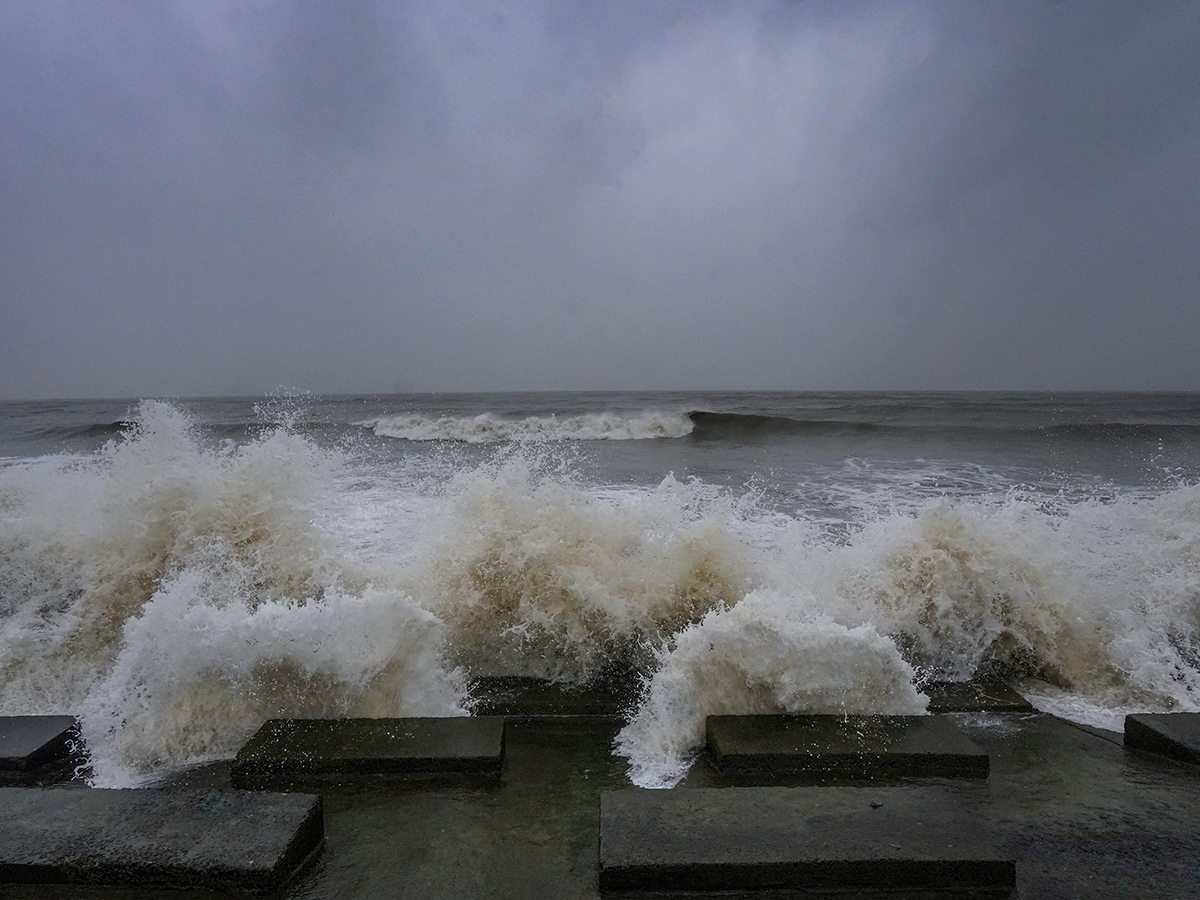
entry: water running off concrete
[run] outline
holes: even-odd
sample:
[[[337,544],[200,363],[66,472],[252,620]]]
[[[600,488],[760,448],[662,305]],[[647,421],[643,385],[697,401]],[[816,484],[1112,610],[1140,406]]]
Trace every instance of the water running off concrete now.
[[[988,778],[921,777],[897,773],[885,775],[729,773],[702,756],[685,779],[670,792],[630,791],[624,761],[611,751],[620,722],[616,718],[537,715],[506,720],[501,776],[489,784],[405,781],[351,773],[330,777],[322,789],[326,842],[314,860],[274,895],[287,900],[346,900],[350,898],[612,898],[636,885],[602,883],[601,835],[606,826],[600,809],[614,797],[637,796],[687,809],[719,802],[690,829],[686,815],[677,821],[684,847],[689,833],[720,839],[719,806],[733,804],[750,779],[758,791],[742,822],[744,846],[754,847],[792,813],[767,815],[777,804],[797,814],[843,796],[863,799],[854,814],[894,816],[885,841],[913,860],[927,850],[933,860],[946,858],[944,829],[924,829],[929,799],[994,864],[1015,863],[1013,889],[958,882],[954,894],[911,884],[895,897],[984,896],[1006,891],[1013,898],[1175,898],[1196,896],[1196,873],[1200,871],[1200,766],[1122,746],[1122,735],[1079,727],[1039,712],[958,713],[947,717],[959,734],[990,757]],[[0,892],[16,898],[204,898],[241,896],[232,887],[210,891],[8,884]],[[179,772],[160,788],[167,792],[228,790],[232,783],[232,760]],[[795,898],[808,894],[783,886],[723,893],[720,897]],[[707,895],[701,882],[676,885],[669,895],[677,900]],[[828,829],[839,854],[849,854],[858,838],[840,840]],[[881,896],[861,887],[846,888],[838,897]],[[63,795],[98,793],[80,788],[54,791]]]

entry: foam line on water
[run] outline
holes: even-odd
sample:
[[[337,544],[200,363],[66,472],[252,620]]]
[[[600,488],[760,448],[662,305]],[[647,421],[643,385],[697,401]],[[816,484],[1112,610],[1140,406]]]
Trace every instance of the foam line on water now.
[[[604,412],[565,416],[533,416],[513,418],[487,413],[471,416],[433,416],[425,414],[410,414],[376,418],[359,423],[379,436],[414,441],[458,441],[472,443],[507,441],[545,441],[636,440],[684,437],[692,432],[695,423],[684,413],[651,410],[635,413]]]

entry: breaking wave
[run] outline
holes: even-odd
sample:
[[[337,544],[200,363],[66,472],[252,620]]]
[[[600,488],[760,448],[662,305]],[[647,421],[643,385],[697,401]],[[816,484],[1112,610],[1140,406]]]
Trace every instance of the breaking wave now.
[[[693,422],[686,414],[657,411],[636,413],[603,412],[568,416],[531,416],[519,419],[502,417],[489,413],[472,416],[435,416],[416,414],[380,418],[358,423],[372,429],[378,436],[413,441],[457,441],[471,443],[483,443],[503,441],[548,441],[635,440],[685,437],[693,431]]]
[[[655,486],[587,484],[559,447],[504,444],[484,460],[422,454],[418,477],[407,478],[402,463],[322,448],[283,425],[265,427],[240,443],[207,441],[176,407],[144,402],[133,425],[96,454],[11,460],[0,468],[0,707],[7,714],[72,713],[81,718],[97,785],[130,784],[182,765],[231,755],[262,721],[273,716],[461,715],[470,710],[469,677],[512,673],[583,684],[616,672],[641,676],[644,690],[616,744],[637,784],[674,784],[699,748],[706,714],[748,712],[920,712],[923,682],[991,674],[1022,680],[1033,699],[1074,718],[1110,726],[1128,711],[1200,710],[1200,485],[1100,500],[988,495],[893,505],[865,496],[863,525],[834,537],[800,513],[785,515],[763,506],[757,496],[669,475]]]
[[[1029,680],[1029,695],[1078,720],[1117,730],[1126,711],[1200,710],[1200,486],[1188,486],[1151,499],[1077,503],[1051,512],[1027,500],[932,502],[914,514],[887,515],[857,532],[844,544],[813,543],[805,534],[782,537],[760,562],[759,579],[774,590],[749,596],[731,609],[718,609],[660,646],[657,669],[646,680],[642,701],[616,745],[630,759],[632,778],[642,786],[668,786],[679,779],[700,745],[705,714],[779,710],[809,712],[913,711],[919,701],[907,688],[931,679],[964,680],[985,675]]]
[[[580,485],[545,459],[518,454],[452,477],[443,511],[431,527],[422,581],[430,602],[449,627],[449,651],[453,661],[479,675],[514,674],[585,683],[613,668],[640,668],[650,664],[650,648],[716,607],[737,602],[751,584],[752,555],[739,536],[737,523],[752,511],[753,504],[695,481],[682,483],[669,476],[654,490],[599,494]]]
[[[643,787],[669,787],[682,778],[702,744],[707,715],[771,713],[924,714],[928,701],[913,684],[915,670],[902,658],[895,645],[868,625],[849,628],[793,599],[771,592],[753,592],[732,608],[714,609],[699,622],[680,631],[660,653],[657,669],[647,683],[639,706],[616,740],[617,751],[629,759],[631,781]]]
[[[80,717],[97,784],[131,784],[169,767],[231,754],[267,717],[285,715],[448,715],[465,713],[461,679],[439,661],[441,623],[403,592],[372,587],[322,519],[339,460],[287,431],[272,428],[245,445],[205,450],[186,416],[163,403],[143,403],[135,427],[94,456],[45,458],[5,468],[0,488],[0,615],[5,620],[0,647],[0,708],[9,713],[71,713]]]
[[[667,439],[690,437],[701,440],[759,440],[777,437],[849,438],[891,435],[935,439],[951,436],[992,441],[1054,440],[1087,443],[1127,440],[1151,441],[1200,435],[1200,426],[1177,423],[1076,422],[1067,424],[995,425],[984,422],[931,423],[884,417],[879,419],[804,417],[707,410],[673,411],[649,409],[636,412],[600,412],[575,415],[513,417],[487,413],[472,416],[434,415],[423,412],[376,418],[357,423],[382,437],[414,441],[452,441],[472,443],[511,441],[572,441]]]

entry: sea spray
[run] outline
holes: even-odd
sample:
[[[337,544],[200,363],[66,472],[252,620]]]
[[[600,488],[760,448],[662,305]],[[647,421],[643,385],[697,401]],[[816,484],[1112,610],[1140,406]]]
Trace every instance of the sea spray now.
[[[890,517],[866,527],[849,546],[830,554],[837,571],[837,591],[847,610],[855,609],[901,642],[910,660],[928,677],[960,679],[986,674],[1030,676],[1108,704],[1162,709],[1195,708],[1200,698],[1200,657],[1196,653],[1200,575],[1200,488],[1192,486],[1152,498],[1076,503],[1050,512],[1029,501],[933,503],[913,517]]]
[[[326,520],[334,474],[343,461],[282,428],[266,428],[254,439],[240,445],[206,446],[187,416],[167,403],[142,403],[134,428],[90,458],[53,458],[3,470],[0,542],[4,626],[0,649],[0,708],[7,713],[69,712],[80,715],[97,783],[118,783],[236,749],[236,742],[270,714],[344,714],[351,709],[386,714],[462,712],[462,686],[440,660],[440,622],[393,586],[371,588],[367,571],[330,531]]]
[[[89,691],[82,722],[99,782],[112,787],[177,764],[231,756],[264,720],[274,717],[373,717],[465,715],[461,677],[440,664],[441,622],[401,593],[370,590],[356,596],[331,590],[311,601],[272,600],[252,605],[239,598],[230,603],[227,592],[235,564],[210,570],[190,569],[168,580],[125,628],[116,665]]]
[[[716,610],[664,643],[639,705],[617,741],[618,750],[630,760],[631,779],[645,786],[667,786],[680,778],[700,746],[705,715],[771,712],[912,712],[917,688],[930,679],[964,680],[979,677],[1026,678],[1032,697],[1075,719],[1117,728],[1124,711],[1197,710],[1200,702],[1200,488],[1191,485],[1155,498],[1069,504],[1053,511],[1025,500],[933,502],[913,514],[886,516],[853,533],[845,543],[812,542],[800,531],[783,530],[777,547],[759,557],[758,576],[776,588],[752,593],[730,610]]]
[[[914,671],[889,640],[865,624],[851,629],[814,610],[802,597],[756,590],[732,608],[713,609],[701,621],[682,630],[659,653],[659,667],[646,684],[639,708],[615,740],[618,752],[630,759],[630,780],[642,787],[670,787],[685,774],[702,743],[707,715],[771,713],[922,714],[928,701],[913,685]]]
[[[151,402],[139,406],[137,425],[93,458],[53,461],[27,479],[24,496],[6,520],[6,558],[23,558],[25,565],[5,565],[6,587],[6,604],[15,610],[17,623],[28,625],[23,646],[30,652],[3,660],[62,688],[62,702],[72,703],[80,687],[88,684],[114,661],[124,623],[139,612],[165,578],[186,569],[214,538],[225,542],[251,575],[256,600],[318,593],[323,552],[321,535],[313,522],[314,497],[329,461],[317,449],[293,435],[273,430],[254,442],[225,450],[203,449],[188,418],[170,405]]]
[[[649,647],[718,606],[735,604],[750,585],[750,557],[735,528],[748,503],[698,482],[680,482],[669,475],[652,491],[611,493],[604,498],[582,486],[557,466],[557,457],[507,452],[488,465],[454,476],[447,490],[445,512],[430,546],[430,564],[421,583],[449,627],[450,659],[477,675],[520,674],[583,683],[613,668],[638,669],[650,662]]]
[[[1128,460],[1063,473],[1059,449],[1084,455],[1107,431],[1050,435],[1054,459],[1028,456],[1043,438],[1023,425],[998,463],[965,461],[956,424],[944,415],[919,435],[922,459],[912,460],[908,438],[872,430],[869,442],[854,434],[737,436],[615,442],[445,444],[384,439],[347,424],[369,415],[358,400],[320,401],[322,411],[297,418],[265,410],[269,423],[254,429],[244,402],[195,401],[218,421],[194,420],[177,405],[143,403],[133,428],[98,453],[0,460],[0,713],[79,713],[96,747],[97,783],[126,783],[230,751],[258,719],[269,715],[463,711],[462,676],[469,674],[532,674],[580,683],[614,670],[641,674],[650,686],[621,746],[650,781],[694,753],[698,716],[706,710],[819,709],[831,697],[877,697],[871,712],[930,678],[962,678],[991,673],[1014,677],[1038,704],[1078,720],[1119,725],[1120,712],[1200,709],[1200,489],[1173,473],[1167,482],[1106,480],[1142,468]],[[343,422],[314,430],[330,450],[290,430],[298,422]],[[516,419],[550,403],[522,398],[501,416]],[[461,418],[490,409],[490,400],[449,403]],[[97,422],[112,423],[127,415],[110,403],[96,409]],[[839,682],[841,666],[865,689],[859,696]],[[716,483],[763,485],[739,494]],[[772,396],[752,400],[767,409],[786,401]],[[674,467],[710,478],[664,475]],[[710,669],[707,654],[732,660]]]

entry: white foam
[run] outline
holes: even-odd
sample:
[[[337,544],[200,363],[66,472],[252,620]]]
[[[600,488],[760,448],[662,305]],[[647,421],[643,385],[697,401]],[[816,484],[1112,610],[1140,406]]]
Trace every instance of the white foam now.
[[[520,419],[510,419],[487,413],[474,416],[433,416],[418,414],[384,417],[359,423],[372,429],[379,436],[415,441],[458,441],[472,443],[507,441],[545,441],[634,440],[684,437],[692,432],[695,423],[684,413],[663,411],[647,411],[636,413],[601,412],[569,416],[532,416]]]
[[[1125,712],[1200,709],[1200,486],[1185,485],[1098,500],[992,492],[915,502],[894,472],[871,492],[869,473],[853,483],[858,524],[832,536],[823,522],[760,508],[758,498],[668,476],[655,486],[588,485],[560,446],[510,444],[481,465],[462,453],[412,452],[415,467],[328,451],[278,426],[241,445],[211,446],[178,409],[153,403],[140,407],[137,429],[96,455],[8,462],[0,476],[0,712],[81,714],[101,783],[122,783],[224,753],[268,714],[424,711],[459,713],[465,704],[457,666],[476,674],[529,674],[581,682],[610,668],[632,666],[648,679],[647,693],[620,744],[643,783],[670,783],[686,764],[704,714],[768,709],[882,711],[911,708],[914,677],[965,678],[987,670],[1042,679],[1039,703],[1082,721],[1109,721]]]
[[[116,663],[90,690],[81,720],[99,785],[126,786],[169,766],[232,756],[262,722],[273,717],[371,717],[464,715],[461,678],[440,665],[441,623],[403,594],[370,590],[355,596],[328,590],[319,600],[275,600],[253,606],[236,597],[243,583],[235,560],[226,559],[223,564],[190,568],[166,582],[137,615],[126,622]],[[230,548],[215,549],[214,556],[230,555]]]
[[[513,452],[486,466],[454,476],[446,491],[444,513],[434,521],[428,537],[428,561],[415,588],[450,626],[450,657],[476,674],[524,674],[581,682],[609,666],[647,661],[647,640],[657,641],[723,603],[737,600],[749,586],[749,555],[733,524],[746,512],[737,497],[698,482],[680,482],[669,475],[656,489],[597,492],[583,487],[557,468],[556,458]]]
[[[928,700],[913,687],[913,669],[902,659],[893,643],[866,625],[849,629],[819,612],[805,598],[766,591],[750,593],[733,608],[712,610],[702,621],[679,632],[659,654],[660,667],[649,681],[637,712],[616,739],[617,750],[630,760],[630,780],[642,787],[671,787],[685,774],[703,741],[705,720],[708,715],[765,713],[924,714]]]
[[[1047,686],[1035,698],[1045,708],[1085,723],[1109,727],[1127,711],[1200,710],[1200,488],[1192,485],[1155,498],[1073,504],[1054,515],[1025,500],[933,502],[913,515],[887,515],[839,544],[814,543],[804,531],[782,532],[774,550],[759,558],[754,575],[776,591],[756,594],[676,635],[659,656],[660,667],[617,747],[630,759],[632,777],[643,786],[667,786],[681,776],[698,745],[704,715],[716,712],[827,711],[845,685],[863,685],[846,711],[885,712],[911,700],[898,683],[910,663],[909,677],[967,679],[986,672],[1037,677]]]
[[[4,469],[0,489],[0,548],[4,626],[0,644],[0,708],[9,713],[78,713],[100,783],[117,783],[228,751],[268,715],[301,710],[440,710],[442,715],[461,709],[461,687],[440,663],[440,623],[394,587],[370,585],[371,573],[329,528],[341,459],[284,430],[271,429],[246,445],[205,448],[185,415],[164,403],[141,406],[138,428],[91,459],[53,458]]]

